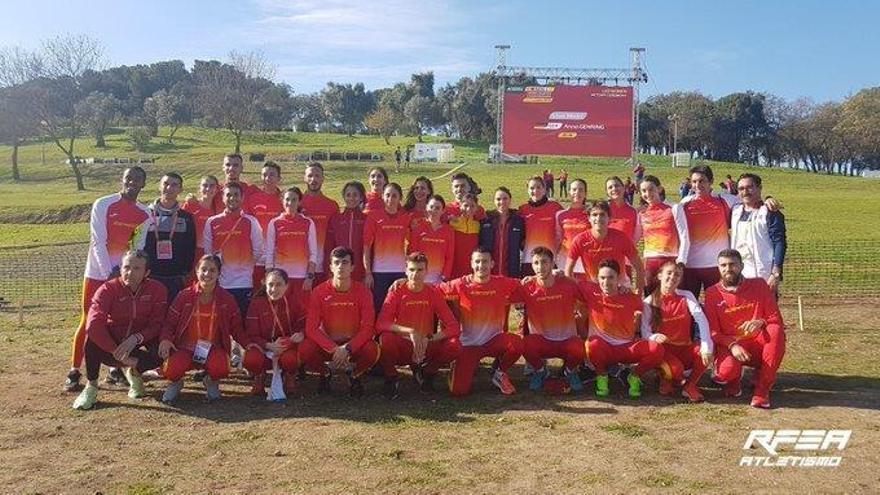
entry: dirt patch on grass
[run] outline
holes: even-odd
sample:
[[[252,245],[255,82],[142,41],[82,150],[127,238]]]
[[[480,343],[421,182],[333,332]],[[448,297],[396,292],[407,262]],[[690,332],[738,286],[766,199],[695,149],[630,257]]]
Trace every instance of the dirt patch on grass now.
[[[880,462],[876,446],[880,439],[880,379],[869,363],[877,358],[872,350],[859,351],[868,329],[851,326],[837,310],[822,315],[810,313],[806,332],[789,332],[790,348],[773,398],[776,408],[766,412],[748,408],[746,399],[724,400],[716,386],[705,383],[709,403],[693,405],[657,396],[653,383],[641,401],[627,400],[623,386],[612,384],[612,398],[600,401],[587,394],[557,396],[529,393],[519,366],[513,371],[519,394],[504,398],[491,386],[485,368],[478,374],[474,396],[463,400],[420,395],[407,376],[400,401],[388,402],[381,397],[381,379],[369,380],[365,399],[347,399],[340,381],[331,397],[315,395],[315,379],[309,379],[296,396],[283,405],[248,396],[248,382],[238,374],[223,384],[225,397],[217,404],[204,403],[202,385],[188,382],[178,406],[170,407],[157,401],[166,383],[148,382],[149,398],[131,402],[121,388],[101,387],[99,407],[85,414],[69,409],[74,396],[57,391],[65,368],[73,316],[29,315],[21,326],[14,315],[0,314],[0,380],[0,447],[6,468],[0,471],[0,484],[7,492],[78,493],[263,493],[296,492],[480,493],[708,491],[737,493],[810,491],[871,492],[880,484]],[[853,435],[840,467],[817,469],[738,467],[741,455],[760,455],[741,448],[752,428],[853,429]],[[835,321],[836,346],[844,353],[830,352],[823,320]]]

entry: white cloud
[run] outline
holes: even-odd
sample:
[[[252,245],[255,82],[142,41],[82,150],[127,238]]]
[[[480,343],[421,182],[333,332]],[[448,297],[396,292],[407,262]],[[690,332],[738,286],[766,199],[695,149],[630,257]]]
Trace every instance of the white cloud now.
[[[351,82],[358,80],[380,84],[407,80],[412,72],[433,70],[438,79],[447,80],[489,69],[492,53],[491,43],[481,37],[477,28],[484,19],[474,8],[441,1],[420,2],[403,0],[364,1],[342,0],[293,0],[256,0],[257,8],[256,18],[243,27],[242,37],[253,47],[263,49],[279,65],[278,76],[297,87],[320,87],[328,80]]]

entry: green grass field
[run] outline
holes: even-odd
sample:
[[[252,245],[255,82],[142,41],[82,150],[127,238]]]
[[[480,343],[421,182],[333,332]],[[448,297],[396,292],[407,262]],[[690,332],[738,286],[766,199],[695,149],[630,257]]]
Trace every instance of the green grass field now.
[[[96,197],[113,192],[124,164],[82,165],[87,191],[77,192],[71,171],[63,161],[65,157],[52,142],[28,144],[20,149],[21,184],[12,182],[9,161],[11,148],[0,146],[0,226],[0,247],[35,245],[85,239],[87,231],[81,213]],[[880,191],[874,182],[866,179],[818,175],[791,170],[753,169],[764,178],[765,192],[781,199],[784,205],[791,238],[808,241],[837,241],[853,239],[880,239],[880,232],[863,227],[871,224],[877,215],[867,206],[880,200]],[[536,165],[486,164],[487,143],[454,141],[458,164],[413,164],[410,170],[392,176],[405,188],[418,176],[438,177],[459,164],[478,181],[484,191],[482,203],[491,202],[490,193],[498,185],[507,185],[514,193],[516,203],[525,200],[525,179],[547,167],[558,173],[560,168],[566,168],[572,177],[586,178],[591,198],[603,196],[604,178],[610,175],[626,176],[630,171],[622,159],[581,159],[545,157]],[[148,184],[141,196],[143,201],[156,197],[159,175],[165,171],[176,170],[186,178],[186,191],[194,191],[199,176],[208,173],[220,175],[222,155],[233,148],[230,132],[183,127],[178,132],[173,145],[165,144],[165,128],[143,156],[157,159],[155,163],[145,165],[149,175]],[[261,152],[273,159],[290,159],[294,154],[312,151],[382,153],[385,158],[384,166],[393,171],[393,149],[415,143],[415,137],[394,137],[388,146],[380,137],[278,132],[247,136],[243,143],[243,154]],[[83,138],[77,141],[76,154],[81,157],[136,158],[142,155],[130,147],[120,129],[107,136],[107,148],[95,149],[93,139]],[[326,162],[328,180],[325,187],[327,194],[338,197],[341,185],[352,178],[365,181],[370,162]],[[651,173],[661,178],[672,198],[677,197],[678,184],[685,174],[684,169],[672,169],[668,157],[643,155],[641,159]],[[301,184],[303,164],[282,160],[285,184]],[[719,181],[727,174],[736,175],[752,168],[741,164],[710,162]],[[259,173],[258,164],[246,162],[245,180],[256,181]],[[448,179],[435,180],[436,191],[449,196]],[[77,216],[70,214],[70,207],[79,207]],[[28,225],[36,222],[51,222],[43,225]],[[427,141],[437,141],[441,138],[427,137]],[[71,216],[80,223],[68,223]]]

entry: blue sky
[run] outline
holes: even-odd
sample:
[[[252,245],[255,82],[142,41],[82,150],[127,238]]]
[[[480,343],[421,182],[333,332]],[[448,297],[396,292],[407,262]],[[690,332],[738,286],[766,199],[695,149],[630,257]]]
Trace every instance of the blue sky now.
[[[508,60],[511,65],[587,67],[627,67],[629,46],[647,47],[646,63],[651,81],[643,88],[643,96],[677,90],[697,90],[716,97],[746,89],[769,92],[791,99],[806,96],[816,101],[839,100],[863,88],[880,85],[880,28],[880,1],[658,1],[652,2],[600,1],[465,1],[421,2],[401,0],[215,0],[139,1],[117,0],[0,0],[4,28],[0,33],[0,44],[38,48],[42,39],[66,32],[87,33],[103,41],[109,65],[147,63],[162,60],[226,59],[230,51],[262,50],[277,66],[277,79],[289,83],[297,94],[321,89],[327,81],[364,82],[371,89],[408,79],[412,71],[433,70],[439,84],[490,69],[494,62],[493,44],[512,44]]]

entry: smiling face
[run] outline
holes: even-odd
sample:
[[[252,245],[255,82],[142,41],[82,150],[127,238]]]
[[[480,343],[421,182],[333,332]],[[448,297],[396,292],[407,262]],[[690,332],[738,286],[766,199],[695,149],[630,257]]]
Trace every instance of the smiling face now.
[[[177,198],[182,189],[182,184],[177,178],[164,175],[160,181],[160,193],[163,200],[174,202]]]
[[[594,228],[596,232],[602,232],[606,231],[609,223],[609,217],[607,213],[603,210],[598,208],[594,208],[589,211],[590,224]]]
[[[609,199],[614,200],[619,200],[623,199],[624,189],[624,185],[619,181],[615,179],[610,179],[606,181],[606,193]]]
[[[695,172],[690,175],[690,181],[691,189],[696,192],[697,196],[703,196],[711,194],[712,181],[711,183],[707,176],[701,173]]]
[[[426,208],[426,215],[428,219],[435,220],[439,220],[442,216],[445,210],[445,207],[442,201],[436,199],[432,199],[428,201]]]
[[[599,269],[597,277],[599,286],[605,295],[612,295],[618,293],[619,279],[619,275],[615,270],[609,267],[603,267]]]
[[[200,182],[200,188],[199,188],[201,196],[207,199],[212,199],[216,194],[218,190],[218,185],[216,181],[209,178],[203,178]]]
[[[239,181],[243,169],[243,165],[241,159],[237,157],[224,157],[223,169],[227,181],[235,182]]]
[[[143,173],[136,169],[126,169],[123,174],[121,181],[121,190],[123,195],[130,199],[136,199],[142,189],[145,186],[146,178]]]
[[[426,182],[420,180],[413,183],[413,195],[416,201],[421,202],[425,202],[430,193],[430,190]]]
[[[546,194],[546,190],[543,181],[534,178],[528,181],[528,194],[530,199],[532,202],[543,200]]]
[[[554,267],[553,260],[547,256],[542,254],[536,254],[532,256],[532,262],[531,264],[534,272],[539,278],[544,279],[548,278],[552,273]]]
[[[733,257],[718,257],[718,264],[721,280],[723,284],[730,287],[737,286],[741,279],[741,274],[743,267],[743,263],[740,261]]]
[[[738,181],[737,186],[738,194],[745,204],[750,205],[756,204],[761,201],[762,191],[761,186],[756,184],[753,178],[749,177],[744,177]]]
[[[661,290],[665,293],[672,293],[678,288],[682,277],[682,270],[678,265],[671,263],[663,265],[657,275],[658,280],[660,284]]]
[[[471,267],[475,276],[481,280],[489,277],[491,273],[491,270],[494,265],[491,254],[487,253],[475,252],[471,254]]]
[[[304,181],[309,191],[313,193],[318,193],[321,191],[324,180],[324,174],[320,167],[314,166],[310,166],[305,169],[304,176]]]
[[[458,178],[451,181],[451,188],[453,196],[460,202],[464,196],[470,192],[470,184],[466,179],[462,178]]]
[[[569,194],[573,203],[581,204],[585,202],[587,194],[586,186],[580,181],[573,181],[569,186]]]
[[[278,185],[281,181],[281,177],[277,170],[273,167],[264,167],[261,172],[262,182],[267,188],[272,189],[277,189]]]
[[[384,187],[383,198],[386,210],[393,212],[399,208],[401,200],[401,195],[394,186],[389,185]]]
[[[199,284],[203,288],[212,287],[216,284],[219,277],[220,271],[217,265],[209,259],[202,259],[197,267],[197,277]]]
[[[299,210],[300,199],[299,195],[294,191],[286,191],[283,198],[283,204],[285,211],[288,215],[292,215],[296,214]]]
[[[346,208],[350,209],[354,209],[360,206],[364,199],[360,192],[355,186],[350,186],[346,187],[343,193],[343,197],[345,204]]]
[[[496,209],[500,212],[506,212],[510,209],[511,199],[510,195],[505,192],[501,190],[497,190],[494,196],[494,202]]]
[[[427,267],[426,263],[410,261],[407,261],[406,268],[406,276],[409,283],[414,287],[421,287],[424,283],[425,277],[427,273]]]
[[[225,187],[223,191],[224,195],[223,198],[224,204],[229,211],[237,211],[241,206],[242,201],[242,197],[240,189],[235,187]]]
[[[377,192],[383,191],[387,183],[384,174],[379,170],[373,169],[369,174],[368,180],[372,191]]]
[[[276,272],[271,272],[266,275],[265,284],[267,297],[273,301],[278,301],[283,297],[287,289],[288,284],[280,274]]]
[[[660,193],[659,189],[654,183],[647,181],[642,181],[640,185],[640,194],[642,199],[650,205],[656,204],[661,202]]]

